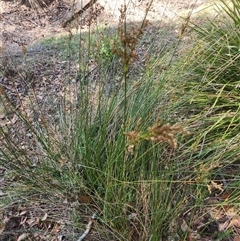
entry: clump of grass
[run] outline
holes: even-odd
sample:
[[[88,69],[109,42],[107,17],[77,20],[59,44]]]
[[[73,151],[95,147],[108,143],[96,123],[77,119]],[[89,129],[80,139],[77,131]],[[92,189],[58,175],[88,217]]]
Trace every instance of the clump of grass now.
[[[237,135],[236,129],[239,112],[238,95],[239,73],[239,51],[237,51],[237,46],[239,45],[238,32],[239,31],[237,21],[238,14],[234,12],[234,9],[238,9],[239,5],[238,1],[231,1],[232,7],[222,2],[222,7],[219,7],[219,14],[222,13],[219,17],[219,23],[209,21],[207,28],[202,28],[194,25],[194,29],[197,33],[200,40],[197,45],[193,57],[196,60],[190,59],[188,60],[193,64],[188,65],[188,70],[191,69],[192,75],[186,86],[187,89],[194,87],[190,101],[192,112],[196,114],[201,113],[201,116],[205,112],[205,123],[202,125],[210,125],[211,127],[207,134],[212,133],[215,135],[217,132],[222,134],[219,140],[223,141],[225,138],[229,139]]]
[[[91,79],[86,73],[87,65],[92,58],[100,59],[94,53],[93,41],[97,41],[90,30],[85,34],[81,32],[73,38],[71,31],[66,42],[69,67],[77,61],[79,66],[76,76],[80,81],[69,84],[65,99],[69,94],[76,93],[73,103],[68,106],[66,99],[61,102],[57,123],[53,123],[46,118],[39,118],[33,122],[31,116],[26,115],[5,97],[4,91],[1,92],[7,108],[11,108],[22,123],[22,131],[16,134],[27,133],[32,145],[25,147],[18,145],[17,139],[10,135],[8,128],[0,126],[2,137],[0,164],[8,169],[8,178],[14,181],[3,191],[10,193],[17,190],[16,196],[8,195],[8,200],[22,197],[26,200],[31,198],[31,194],[40,194],[52,201],[59,200],[74,206],[75,202],[91,215],[96,214],[96,226],[107,230],[115,240],[190,240],[195,226],[202,222],[201,216],[210,223],[213,218],[205,215],[209,212],[207,200],[213,194],[220,195],[222,191],[230,189],[233,194],[224,204],[234,205],[239,192],[235,189],[240,180],[238,174],[234,177],[231,169],[239,159],[238,142],[239,105],[237,101],[236,76],[230,71],[238,69],[236,62],[239,58],[226,55],[225,43],[222,39],[221,52],[215,43],[219,38],[219,32],[224,31],[220,25],[216,32],[211,30],[211,38],[207,36],[199,39],[205,48],[198,47],[193,59],[183,65],[187,73],[191,73],[187,83],[178,76],[179,86],[174,77],[170,82],[171,71],[159,71],[159,66],[165,61],[161,59],[152,59],[146,74],[138,77],[136,82],[131,82],[128,78],[129,67],[136,56],[135,50],[144,34],[146,23],[145,18],[139,28],[130,29],[131,35],[128,31],[126,17],[126,7],[123,6],[117,34],[105,45],[106,39],[98,42],[102,49],[99,54],[106,57],[109,62],[114,61],[111,54],[118,55],[123,64],[122,75],[123,85],[115,92],[105,96],[106,81],[108,72],[104,69],[98,69],[98,81],[91,83]],[[174,85],[180,87],[181,97],[178,101],[173,95],[179,91]],[[72,223],[73,228],[84,227],[78,220]],[[232,79],[225,78],[223,69],[231,72]],[[83,210],[74,210],[73,217],[81,216]],[[206,229],[199,230],[204,233],[212,225],[206,224]],[[223,234],[214,234],[215,241]],[[184,219],[188,228],[182,228]],[[221,58],[232,61],[226,64]],[[211,71],[204,69],[209,64]],[[175,63],[170,55],[169,62]],[[86,45],[81,41],[86,37]],[[190,134],[184,130],[188,127]],[[196,28],[199,32],[204,31]]]
[[[37,101],[36,95],[29,96],[28,102],[35,112],[29,112],[27,106],[18,108],[12,103],[11,99],[5,98],[6,108],[11,108],[15,115],[19,130],[14,129],[14,136],[10,132],[10,128],[15,124],[10,121],[8,126],[1,126],[1,163],[8,171],[7,178],[13,182],[9,185],[3,191],[10,194],[7,200],[22,197],[27,201],[31,201],[31,195],[36,194],[43,195],[52,201],[79,202],[81,196],[90,197],[93,202],[87,203],[90,213],[95,212],[99,223],[109,229],[118,240],[132,240],[136,237],[141,240],[167,235],[170,218],[166,222],[165,215],[173,216],[177,210],[168,208],[173,197],[169,194],[172,190],[171,175],[169,170],[161,172],[165,165],[161,160],[163,155],[161,149],[172,144],[176,147],[176,141],[173,135],[178,130],[178,126],[162,125],[153,125],[160,118],[156,111],[159,99],[155,97],[162,93],[161,98],[166,95],[165,90],[155,86],[153,78],[141,79],[132,86],[128,83],[127,75],[131,61],[135,56],[134,51],[143,33],[145,25],[145,19],[139,29],[134,30],[129,38],[126,28],[127,22],[123,18],[118,30],[119,38],[117,44],[111,46],[122,60],[124,66],[122,72],[124,83],[117,95],[104,96],[104,90],[107,78],[105,69],[98,75],[102,78],[95,85],[89,82],[90,78],[86,77],[87,64],[92,57],[94,47],[92,45],[93,37],[90,30],[87,34],[81,33],[75,37],[69,31],[69,37],[64,40],[62,49],[67,49],[61,57],[68,60],[69,70],[78,60],[79,68],[77,75],[80,81],[73,84],[68,82],[68,93],[64,93],[65,99],[60,103],[61,107],[58,118],[54,123],[44,115]],[[153,138],[169,143],[162,147],[153,143],[142,142],[138,152],[131,156],[128,151],[126,137],[123,132],[134,129],[136,121],[142,117],[141,127],[150,127],[148,138]],[[77,90],[73,103],[68,105],[68,96],[73,90]],[[25,145],[21,145],[16,135],[27,137]],[[84,45],[82,39],[85,35],[88,44]],[[2,90],[1,95],[5,97],[7,93]],[[33,114],[39,111],[38,118]],[[125,15],[123,7],[122,18]],[[142,96],[147,96],[143,102]],[[94,88],[99,91],[91,92]],[[165,194],[160,200],[161,194]],[[159,228],[159,220],[162,220]],[[74,52],[73,48],[79,50]],[[56,46],[60,43],[56,41]],[[34,89],[30,88],[34,94]],[[12,194],[16,191],[16,196]]]
[[[237,187],[239,183],[238,167],[239,159],[239,151],[238,144],[240,140],[238,130],[240,117],[239,98],[239,59],[240,55],[238,50],[239,42],[239,25],[240,21],[239,16],[239,1],[232,0],[229,4],[221,0],[221,5],[218,5],[218,15],[216,19],[207,21],[203,26],[199,25],[192,25],[192,29],[196,37],[196,45],[185,60],[184,67],[184,80],[180,81],[179,92],[179,101],[174,110],[182,114],[183,118],[187,121],[189,130],[191,133],[186,151],[182,158],[188,159],[189,167],[196,175],[194,179],[199,184],[197,194],[194,190],[195,201],[203,200],[204,195],[218,195],[229,191],[235,195],[239,195],[239,191]],[[236,206],[236,200],[233,198],[225,201],[231,206]],[[229,237],[233,234],[226,233],[230,230],[224,229],[222,232],[226,234],[225,238]],[[215,186],[210,183],[215,183]]]

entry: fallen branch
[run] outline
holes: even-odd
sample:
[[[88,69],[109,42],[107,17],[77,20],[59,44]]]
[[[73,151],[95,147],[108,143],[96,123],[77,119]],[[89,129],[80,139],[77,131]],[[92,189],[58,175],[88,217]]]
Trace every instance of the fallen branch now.
[[[88,3],[84,3],[87,1],[83,1],[83,2],[82,4],[82,0],[79,1],[81,1],[80,8],[81,9],[78,9],[69,17],[68,18],[62,25],[63,27],[64,28],[78,16],[88,9],[90,7],[95,3],[96,3],[97,0],[90,0],[86,2]],[[79,8],[78,5],[77,8]]]

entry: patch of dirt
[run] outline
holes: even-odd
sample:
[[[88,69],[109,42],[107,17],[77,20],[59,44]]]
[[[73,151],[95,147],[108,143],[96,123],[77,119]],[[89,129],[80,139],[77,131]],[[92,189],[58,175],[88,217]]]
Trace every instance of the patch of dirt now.
[[[54,2],[46,11],[40,9],[36,11],[18,3],[12,2],[14,1],[6,2],[2,1],[1,11],[0,18],[0,27],[2,30],[0,37],[1,44],[4,52],[16,52],[21,51],[22,46],[28,47],[35,41],[39,40],[46,37],[67,32],[62,28],[60,24],[64,16],[66,11],[70,8],[69,2],[62,0]]]
[[[34,10],[13,1],[1,1],[0,18],[0,27],[1,31],[0,36],[0,45],[2,48],[1,52],[12,52],[21,51],[22,46],[29,47],[35,42],[47,37],[62,34],[68,34],[68,29],[61,26],[74,11],[75,4],[73,8],[72,5],[71,0],[56,0],[47,9],[43,10],[42,9]],[[170,22],[174,20],[183,11],[196,9],[203,4],[208,2],[211,0],[200,0],[194,1],[190,0],[186,1],[164,0],[154,0],[148,12],[148,19],[151,21],[158,21],[162,20]],[[95,9],[105,9],[98,12],[98,20],[100,24],[117,25],[120,13],[119,9],[123,6],[124,1],[122,0],[117,1],[103,0],[98,0],[94,6]],[[148,6],[149,1],[141,0],[133,0],[128,2],[127,19],[130,21],[142,21]],[[84,19],[88,18],[90,12],[86,11],[80,18],[82,22],[80,23],[84,28]],[[85,26],[87,23],[85,20]]]

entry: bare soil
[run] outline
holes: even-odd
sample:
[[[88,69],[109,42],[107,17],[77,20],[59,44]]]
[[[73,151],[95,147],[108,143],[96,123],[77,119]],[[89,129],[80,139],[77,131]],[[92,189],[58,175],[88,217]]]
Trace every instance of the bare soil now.
[[[62,34],[67,34],[69,27],[65,28],[61,27],[74,10],[70,0],[56,0],[46,10],[39,9],[35,10],[20,4],[14,1],[1,1],[0,12],[0,27],[1,31],[0,36],[0,45],[3,52],[14,52],[21,51],[22,46],[29,47],[35,42],[47,37]],[[154,0],[152,5],[148,13],[148,18],[151,22],[160,20],[169,21],[173,21],[184,12],[199,8],[204,3],[210,2],[210,0],[200,0],[194,1],[190,0],[186,1],[164,0]],[[124,2],[123,0],[116,1],[104,0],[98,0],[94,5],[94,9],[98,9],[97,16],[100,24],[106,24],[110,26],[117,25],[120,12],[119,11]],[[142,0],[141,1],[133,0],[129,2],[127,16],[128,21],[141,21],[144,16],[148,5],[148,1]],[[85,13],[79,16],[79,22],[83,28],[86,26],[90,11],[86,9]]]

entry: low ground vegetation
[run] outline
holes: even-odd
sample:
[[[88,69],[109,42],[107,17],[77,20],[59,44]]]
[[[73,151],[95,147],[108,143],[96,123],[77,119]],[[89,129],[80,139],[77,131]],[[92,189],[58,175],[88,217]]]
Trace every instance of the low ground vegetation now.
[[[163,30],[155,29],[145,20],[139,24],[130,25],[126,21],[126,8],[122,8],[118,28],[109,30],[96,25],[94,29],[90,25],[87,33],[80,31],[74,36],[70,30],[68,37],[44,41],[41,46],[57,48],[57,56],[45,55],[45,62],[35,63],[38,68],[44,63],[48,67],[48,71],[57,70],[59,79],[64,79],[63,83],[55,79],[54,88],[59,87],[58,91],[45,88],[50,78],[42,76],[43,83],[35,83],[34,78],[37,72],[30,71],[33,61],[29,60],[24,49],[21,69],[12,68],[15,61],[1,69],[3,80],[0,86],[1,102],[0,154],[1,188],[1,227],[0,240],[110,240],[155,240],[208,240],[235,241],[240,240],[239,187],[240,136],[239,131],[240,119],[239,44],[240,4],[238,0],[231,0],[229,4],[223,1],[218,6],[215,17],[199,25],[199,19],[187,18],[183,21],[180,33],[176,34],[175,29],[169,25]],[[13,85],[14,91],[5,88],[4,80],[17,78],[21,80],[21,84]],[[149,31],[155,33],[149,36]]]

